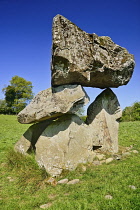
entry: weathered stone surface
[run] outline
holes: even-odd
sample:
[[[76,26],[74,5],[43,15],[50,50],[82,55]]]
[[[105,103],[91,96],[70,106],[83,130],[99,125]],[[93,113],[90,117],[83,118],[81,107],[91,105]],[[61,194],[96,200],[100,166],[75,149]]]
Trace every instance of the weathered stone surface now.
[[[138,189],[133,185],[129,185],[129,189],[130,188],[134,190]]]
[[[56,186],[57,185],[57,181],[52,177],[49,177],[47,181],[45,182],[53,186]]]
[[[107,163],[105,164],[107,164],[113,161],[113,158],[109,157],[111,158],[107,158],[105,162]]]
[[[44,90],[38,93],[33,99],[30,104],[23,109],[18,115],[18,121],[21,123],[32,123],[42,121],[47,119],[56,118],[61,115],[67,113],[73,113],[76,111],[85,104],[88,103],[89,99],[83,88],[79,85],[63,85],[65,86],[60,86],[56,88],[51,89],[51,88]]]
[[[44,131],[38,140],[36,144],[36,159],[39,165],[45,167],[46,171],[51,175],[53,176],[57,176],[61,173],[63,169],[74,170],[80,162],[81,163],[92,162],[95,155],[93,151],[93,147],[94,143],[96,144],[93,137],[92,133],[93,133],[92,129],[87,125],[83,123],[83,122],[78,116],[74,115],[65,115],[54,121],[53,121]],[[101,145],[99,141],[95,139],[98,143],[99,144]]]
[[[105,155],[103,154],[97,154],[96,156],[98,160],[102,160],[105,159]]]
[[[52,203],[50,201],[49,203],[41,205],[40,208],[42,209],[46,209],[52,206]]]
[[[113,196],[111,195],[107,195],[106,194],[105,199],[113,199]]]
[[[86,121],[89,126],[93,129],[93,136],[95,143],[98,138],[97,145],[99,141],[103,146],[102,146],[101,150],[107,152],[117,153],[118,151],[118,133],[119,123],[118,121],[122,115],[122,113],[118,100],[116,96],[111,89],[107,88],[109,89],[104,90],[100,95],[98,95],[94,102],[89,105],[87,112],[87,117]]]
[[[136,150],[132,150],[133,153],[137,154],[140,153]]]
[[[37,123],[29,127],[27,130],[15,145],[14,149],[19,152],[23,154],[26,154],[30,148],[35,149],[35,145],[39,137],[44,130],[52,121],[51,120],[47,120],[39,123]]]
[[[102,36],[99,37],[95,34],[89,34],[82,30],[70,21],[61,15],[57,15],[53,21],[53,34],[52,57],[52,85],[55,86],[67,84],[79,84],[83,86],[97,87],[101,88],[112,87],[117,87],[122,85],[126,85],[129,81],[132,75],[135,63],[134,60],[133,55],[129,54],[126,49],[116,44],[112,41],[110,37]]]
[[[65,179],[60,180],[56,183],[61,184],[67,184],[68,183],[68,179],[67,178]]]
[[[79,183],[80,180],[78,179],[74,179],[70,181],[66,184],[70,185],[73,184],[71,185]]]

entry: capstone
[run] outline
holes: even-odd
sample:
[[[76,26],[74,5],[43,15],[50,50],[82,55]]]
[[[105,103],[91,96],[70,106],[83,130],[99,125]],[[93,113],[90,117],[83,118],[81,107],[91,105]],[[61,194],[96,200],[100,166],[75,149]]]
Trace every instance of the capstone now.
[[[67,84],[79,84],[83,86],[92,87],[104,88],[111,87],[118,87],[124,85],[128,83],[132,75],[135,63],[134,58],[126,49],[116,44],[112,41],[110,37],[106,36],[99,36],[94,33],[92,34],[87,33],[81,29],[73,23],[61,15],[56,15],[53,20],[53,32],[52,55],[52,63],[51,67],[52,71],[52,85],[55,86]]]

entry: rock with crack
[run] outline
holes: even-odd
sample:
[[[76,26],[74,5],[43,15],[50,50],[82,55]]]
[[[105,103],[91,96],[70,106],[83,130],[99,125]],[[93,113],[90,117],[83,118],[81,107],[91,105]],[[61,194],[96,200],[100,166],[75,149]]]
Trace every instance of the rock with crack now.
[[[52,85],[55,86],[67,84],[79,84],[83,86],[92,87],[104,88],[111,87],[117,87],[122,85],[126,85],[129,81],[132,75],[135,63],[134,58],[126,49],[116,44],[112,41],[110,37],[104,36],[99,36],[95,34],[89,34],[82,30],[73,23],[61,15],[56,15],[53,20],[53,33],[52,56]]]
[[[93,135],[95,139],[94,140],[94,141],[98,140],[103,145],[101,148],[102,151],[116,153],[118,152],[118,136],[119,120],[122,116],[122,112],[120,108],[120,105],[116,96],[111,89],[107,88],[107,89],[103,91],[100,95],[98,95],[94,102],[89,105],[87,112],[87,116],[86,123],[94,130]]]
[[[47,119],[54,119],[66,113],[74,113],[81,107],[85,104],[89,102],[89,99],[86,93],[83,88],[79,85],[63,85],[65,86],[61,86],[54,88],[50,88],[42,91],[37,94],[33,99],[30,104],[23,109],[18,115],[18,120],[19,122],[24,124],[28,123],[32,123],[46,120]]]
[[[87,125],[76,115],[64,115],[58,119],[53,121],[44,131],[39,138],[35,146],[36,146],[36,160],[41,167],[45,167],[46,171],[52,176],[56,176],[60,175],[63,169],[74,170],[80,162],[81,163],[92,162],[92,161],[95,156],[93,149],[93,147],[94,143],[97,145],[101,146],[100,142],[95,142],[94,141],[92,133],[93,133],[93,130]],[[98,141],[97,138],[96,141]]]

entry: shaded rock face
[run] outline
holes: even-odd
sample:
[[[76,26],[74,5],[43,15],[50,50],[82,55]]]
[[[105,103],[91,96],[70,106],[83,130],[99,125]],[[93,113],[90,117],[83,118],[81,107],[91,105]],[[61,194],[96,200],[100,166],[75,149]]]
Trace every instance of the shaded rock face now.
[[[129,81],[132,75],[135,63],[134,60],[133,55],[129,54],[126,49],[116,44],[112,41],[110,37],[103,36],[99,36],[95,34],[89,34],[82,30],[70,21],[61,15],[57,15],[53,20],[53,34],[52,57],[52,85],[55,86],[67,84],[79,84],[83,86],[103,88],[112,87],[117,87],[122,85],[126,85]]]
[[[15,151],[19,152],[23,154],[26,154],[30,149],[34,149],[35,151],[35,145],[39,137],[46,128],[52,121],[53,120],[48,120],[38,123],[35,124],[29,127],[27,130],[15,145],[14,147]]]
[[[93,147],[94,141],[92,137],[92,129],[88,129],[90,128],[85,124],[83,122],[77,115],[64,115],[55,121],[46,128],[39,138],[36,144],[36,160],[40,166],[43,166],[49,174],[53,176],[57,176],[60,175],[63,169],[74,170],[80,162],[81,163],[92,162],[93,158],[95,155],[93,151]]]
[[[83,88],[79,85],[63,85],[65,86],[60,86],[56,88],[50,88],[42,91],[37,94],[30,103],[30,104],[23,109],[18,115],[18,121],[21,123],[30,123],[39,122],[48,119],[54,119],[63,114],[68,113],[74,113],[81,107],[85,104],[89,102],[89,99]]]
[[[122,112],[120,108],[120,105],[116,96],[111,89],[108,88],[102,92],[88,108],[87,113],[87,117],[86,121],[89,126],[94,129],[94,136],[95,140],[97,138],[103,146],[102,146],[101,150],[108,152],[117,153],[118,151],[118,134],[119,122],[118,122],[122,115]]]

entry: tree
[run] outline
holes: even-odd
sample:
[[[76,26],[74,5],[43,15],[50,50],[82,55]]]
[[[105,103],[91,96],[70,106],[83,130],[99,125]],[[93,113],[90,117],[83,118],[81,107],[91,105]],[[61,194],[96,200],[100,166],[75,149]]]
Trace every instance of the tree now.
[[[10,85],[6,86],[8,87],[3,88],[3,91],[5,95],[5,99],[7,106],[8,109],[9,107],[10,113],[16,113],[16,114],[24,108],[30,101],[33,97],[32,87],[33,89],[33,87],[31,82],[26,80],[23,78],[18,76],[14,76],[10,81]]]
[[[5,90],[5,100],[7,104],[8,107],[11,107],[14,102],[16,96],[15,89],[13,86],[9,85],[8,85],[6,89],[5,87],[6,90],[3,89],[4,92]]]
[[[121,121],[140,121],[140,102],[136,102],[131,106],[127,107],[123,110],[122,117]]]
[[[140,121],[140,102],[135,102],[133,105],[133,115],[135,120]]]
[[[6,101],[1,99],[0,100],[0,114],[6,114],[7,110]]]

